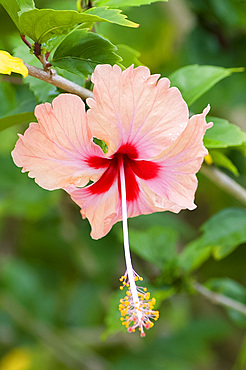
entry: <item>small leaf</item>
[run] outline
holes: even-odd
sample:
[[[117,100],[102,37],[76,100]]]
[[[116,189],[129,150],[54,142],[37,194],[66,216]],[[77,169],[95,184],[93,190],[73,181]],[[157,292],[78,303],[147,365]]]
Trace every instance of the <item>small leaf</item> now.
[[[238,169],[226,155],[220,151],[216,150],[212,150],[209,152],[211,156],[213,161],[217,166],[221,166],[227,169],[232,172],[235,176],[238,176],[239,174]]]
[[[17,103],[16,100],[16,92],[14,87],[13,84],[11,84],[7,82],[1,82],[0,85],[0,101],[5,103],[0,105],[0,117],[8,115],[11,110],[15,109]]]
[[[127,25],[133,27],[137,27],[137,24],[130,21],[126,20],[124,15],[120,14],[118,10],[110,10],[106,11],[104,7],[104,11],[102,11],[104,18],[97,15],[87,14],[85,12],[81,13],[71,10],[34,9],[21,13],[19,20],[19,24],[21,32],[36,42],[41,43],[45,42],[56,35],[60,35],[65,33],[72,29],[76,25],[84,23],[89,24],[96,22],[107,22]],[[109,18],[107,20],[107,13]]]
[[[213,216],[206,222],[202,225],[201,230],[203,231],[203,235],[189,243],[178,256],[178,265],[183,271],[190,272],[199,267],[213,254],[214,258],[218,259],[222,259],[235,250],[238,246],[246,241],[246,210],[237,208],[229,208],[220,212]]]
[[[86,77],[93,72],[96,65],[101,64],[108,63],[112,65],[120,61],[122,59],[113,51],[116,51],[116,47],[106,39],[94,33],[79,29],[72,32],[63,40],[56,50],[53,57],[52,64],[76,74],[85,76]]]
[[[246,336],[245,336],[240,349],[236,362],[234,365],[235,369],[242,369],[246,368]]]
[[[120,314],[118,306],[119,308],[120,299],[124,298],[126,292],[122,291],[118,291],[113,294],[109,300],[108,305],[107,303],[108,310],[106,314],[105,320],[106,326],[106,330],[102,333],[101,338],[104,341],[111,335],[121,331],[125,331],[125,329],[122,325],[122,323],[120,320]]]
[[[107,7],[95,7],[89,9],[82,13],[84,14],[88,14],[100,17],[101,21],[105,21],[107,22],[129,27],[136,28],[140,25],[136,23],[129,20],[128,20],[126,15],[122,14],[122,11],[118,9],[110,9]]]
[[[187,245],[184,249],[180,254],[178,258],[178,266],[183,270],[187,272],[191,272],[199,267],[210,257],[212,248],[213,247],[204,245],[203,237],[199,237],[201,238],[196,239]]]
[[[172,86],[175,86],[179,88],[182,94],[184,99],[190,107],[196,100],[206,92],[212,88],[218,82],[236,72],[241,72],[245,69],[241,68],[224,68],[215,66],[203,65],[189,65],[177,70],[169,76]]]
[[[11,18],[12,20],[15,24],[18,29],[19,25],[19,20],[18,13],[20,10],[17,0],[0,0],[0,3],[4,8],[7,12]]]
[[[210,117],[206,117],[208,122],[213,121],[213,127],[207,130],[204,138],[204,145],[208,148],[225,148],[233,146],[239,146],[246,142],[246,133],[237,126],[231,123],[224,119],[216,117]]]
[[[107,144],[103,141],[94,137],[93,140],[93,141],[96,145],[100,146],[100,147],[103,151],[105,153],[107,153],[108,149],[108,148]]]
[[[25,113],[21,113],[14,115],[9,116],[1,118],[0,119],[0,131],[2,131],[12,126],[19,124],[24,124],[29,123],[32,121],[36,122],[36,119],[33,113],[34,112],[23,112]]]
[[[112,7],[118,8],[119,7],[130,7],[144,5],[150,4],[159,1],[166,2],[169,0],[96,0],[95,3],[98,6],[102,6],[106,5]]]
[[[166,268],[171,264],[172,264],[176,257],[176,247],[178,238],[178,234],[174,229],[165,227],[155,226],[144,231],[142,230],[131,230],[130,241],[132,250],[136,253],[141,257],[148,261],[153,263],[161,269]]]
[[[217,214],[211,217],[201,228],[204,233],[203,237],[204,241],[204,245],[211,246],[213,247],[212,253],[216,259],[221,259],[225,257],[238,247],[242,243],[246,242],[246,210],[238,208],[229,208],[223,210]]]
[[[17,0],[18,3],[20,8],[20,12],[18,13],[19,15],[19,17],[21,13],[35,8],[35,4],[33,0]]]
[[[206,287],[211,290],[218,293],[226,296],[232,299],[245,305],[246,305],[246,288],[241,285],[237,282],[231,279],[227,278],[215,278],[208,280],[206,283]],[[242,327],[246,327],[246,316],[234,309],[229,308],[225,307],[229,315],[234,322],[238,325]]]
[[[134,64],[135,68],[137,66],[144,65],[139,61],[138,57],[139,58],[141,54],[136,50],[128,46],[129,45],[119,44],[121,45],[116,45],[117,47],[117,53],[123,60],[121,61],[121,65],[122,65],[126,68],[133,64]]]

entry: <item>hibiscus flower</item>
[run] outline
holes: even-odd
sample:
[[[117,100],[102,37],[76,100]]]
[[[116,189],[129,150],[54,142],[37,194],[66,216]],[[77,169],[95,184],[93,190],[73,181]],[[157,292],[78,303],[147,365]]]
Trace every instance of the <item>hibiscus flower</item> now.
[[[187,208],[191,210],[195,208],[194,197],[197,186],[196,175],[207,152],[203,144],[203,137],[207,128],[213,124],[206,124],[205,117],[209,110],[209,106],[200,114],[189,117],[188,108],[178,89],[170,86],[169,80],[158,75],[151,75],[147,67],[139,67],[135,69],[131,66],[122,72],[119,66],[98,65],[92,76],[94,98],[86,99],[90,109],[86,112],[84,104],[78,96],[63,93],[54,100],[52,104],[47,103],[36,106],[35,113],[39,123],[31,123],[24,136],[20,135],[12,155],[15,163],[25,171],[42,187],[49,190],[63,188],[81,208],[82,218],[88,218],[92,228],[91,235],[95,240],[107,234],[115,223],[122,220],[126,263],[126,272],[120,279],[122,283],[121,289],[127,287],[126,297],[121,300],[119,308],[122,316],[122,322],[131,333],[138,327],[143,337],[144,329],[153,326],[151,319],[158,319],[158,311],[153,311],[155,300],[151,299],[146,289],[136,285],[136,281],[143,280],[132,268],[128,238],[127,218],[168,210],[176,213]]]

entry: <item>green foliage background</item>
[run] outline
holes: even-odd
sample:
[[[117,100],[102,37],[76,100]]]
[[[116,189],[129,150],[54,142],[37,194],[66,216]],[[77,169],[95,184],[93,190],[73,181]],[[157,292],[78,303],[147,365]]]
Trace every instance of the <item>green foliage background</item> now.
[[[121,325],[117,308],[120,296],[118,277],[125,271],[120,223],[115,225],[110,233],[99,241],[91,240],[88,220],[82,220],[78,208],[63,191],[48,192],[39,187],[13,164],[10,154],[17,139],[17,132],[23,133],[33,117],[33,109],[37,103],[51,100],[61,91],[53,86],[28,76],[22,84],[18,76],[2,76],[0,83],[0,274],[0,370],[121,369],[213,370],[246,369],[246,318],[242,313],[216,305],[197,293],[193,287],[196,280],[209,288],[246,305],[246,211],[239,202],[222,191],[203,175],[199,174],[199,186],[196,196],[197,210],[183,211],[177,215],[166,213],[141,216],[130,220],[130,239],[135,269],[145,278],[145,282],[157,300],[160,318],[144,339],[125,332]],[[90,60],[71,69],[62,58],[68,52],[71,58],[80,57],[82,45],[97,45],[95,60],[98,53],[110,63],[118,62],[126,67],[133,63],[147,65],[153,73],[169,76],[172,84],[180,88],[193,113],[200,113],[209,102],[215,126],[206,134],[205,142],[215,163],[240,184],[246,187],[245,134],[239,128],[246,131],[246,73],[238,69],[246,65],[246,6],[243,0],[172,0],[134,7],[128,5],[147,4],[151,1],[134,1],[98,0],[94,5],[121,9],[123,3],[123,13],[99,13],[111,21],[94,23],[95,32],[88,41],[85,29],[78,29],[64,39],[60,36],[44,40],[44,48],[53,48],[52,63],[63,76],[88,87],[89,83],[85,81],[94,68],[93,55],[87,56]],[[41,67],[40,63],[22,42],[17,29],[3,7],[0,7],[0,49],[13,53],[28,63]],[[36,8],[43,8],[77,10],[76,1],[36,0]],[[18,0],[22,6],[25,31],[32,34],[36,22],[24,12],[33,1]],[[139,29],[129,23],[127,27],[114,23],[127,23],[124,13],[132,21],[140,24]],[[75,33],[80,34],[80,44],[76,43]],[[0,0],[5,7],[8,2]],[[87,18],[87,27],[92,26]]]

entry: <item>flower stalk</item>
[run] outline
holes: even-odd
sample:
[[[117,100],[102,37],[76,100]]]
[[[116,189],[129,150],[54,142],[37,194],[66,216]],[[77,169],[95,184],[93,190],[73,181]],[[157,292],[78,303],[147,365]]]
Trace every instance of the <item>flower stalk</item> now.
[[[121,284],[120,289],[123,290],[125,286],[128,289],[125,298],[120,300],[119,309],[121,313],[121,319],[122,323],[127,329],[129,333],[134,332],[138,326],[141,337],[145,337],[144,327],[146,329],[152,328],[154,324],[150,319],[158,320],[159,315],[159,311],[152,311],[156,301],[155,298],[150,299],[150,293],[147,292],[147,288],[137,286],[135,282],[144,280],[134,270],[132,266],[130,251],[128,230],[127,215],[126,187],[123,157],[121,155],[119,159],[120,180],[122,211],[123,238],[126,266],[126,273],[120,278]]]
[[[126,193],[125,179],[124,166],[123,159],[124,158],[120,157],[120,181],[121,189],[122,211],[123,234],[124,249],[126,265],[129,282],[131,289],[133,299],[137,306],[138,305],[139,305],[137,290],[134,278],[133,269],[131,259],[129,243],[128,229],[127,218],[127,214]]]

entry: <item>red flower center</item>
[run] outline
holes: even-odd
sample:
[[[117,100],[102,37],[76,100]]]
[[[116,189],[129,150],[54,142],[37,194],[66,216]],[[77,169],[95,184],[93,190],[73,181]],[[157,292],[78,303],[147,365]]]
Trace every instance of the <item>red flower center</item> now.
[[[147,180],[157,177],[159,170],[159,165],[154,162],[143,160],[138,160],[138,151],[130,144],[123,144],[111,158],[91,157],[88,161],[89,166],[96,168],[106,168],[100,179],[88,188],[92,194],[100,194],[108,191],[117,179],[118,182],[119,195],[121,199],[120,173],[119,168],[120,158],[123,158],[126,186],[126,198],[129,202],[137,199],[140,191],[136,177]]]

